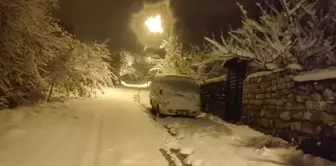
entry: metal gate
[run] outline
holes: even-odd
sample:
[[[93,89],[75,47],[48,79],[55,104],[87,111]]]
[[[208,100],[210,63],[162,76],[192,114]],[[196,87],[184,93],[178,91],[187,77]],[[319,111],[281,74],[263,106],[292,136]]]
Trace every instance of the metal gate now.
[[[226,81],[222,80],[224,81],[210,83],[204,84],[201,87],[201,92],[202,90],[201,96],[201,100],[202,110],[207,113],[211,113],[212,114],[220,117],[223,119],[225,119],[226,113],[225,114],[226,104],[226,100],[225,93],[226,93],[225,89]]]
[[[242,115],[243,109],[243,82],[246,76],[246,73],[247,61],[237,59],[233,59],[231,60],[226,62],[225,66],[224,67],[228,68],[228,78],[226,87],[227,91],[226,93],[227,98],[226,119],[229,122],[236,123],[240,121]]]

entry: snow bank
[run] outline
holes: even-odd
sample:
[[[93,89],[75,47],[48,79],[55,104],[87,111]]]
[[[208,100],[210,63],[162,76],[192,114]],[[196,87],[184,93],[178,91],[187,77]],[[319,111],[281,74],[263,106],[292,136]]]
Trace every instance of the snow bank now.
[[[303,72],[298,75],[294,77],[294,81],[298,82],[315,81],[331,79],[335,79],[336,77],[336,67],[329,67],[331,68],[323,69],[318,69],[306,72]]]
[[[21,125],[34,118],[42,114],[42,110],[45,112],[54,113],[53,111],[57,108],[61,107],[66,104],[62,103],[51,103],[49,104],[42,104],[37,106],[25,107],[21,107],[16,109],[10,110],[12,109],[1,110],[0,113],[0,128],[4,129],[6,127],[17,125]]]
[[[303,166],[336,166],[336,164],[320,158],[303,154],[302,151],[297,151],[295,147],[290,146],[287,142],[279,138],[273,137],[254,130],[247,126],[243,125],[237,125],[228,123],[217,117],[207,114],[203,114],[196,119],[180,118],[157,118],[156,121],[163,126],[163,129],[174,131],[175,136],[167,134],[164,138],[166,144],[164,145],[169,149],[177,149],[181,153],[189,154],[184,162],[193,166],[231,166],[235,165],[268,166],[298,165]]]
[[[191,154],[183,161],[193,166],[197,165],[208,166],[223,166],[242,165],[281,166],[285,165],[316,166],[336,166],[336,164],[321,158],[303,154],[302,151],[297,151],[294,147],[290,146],[287,142],[279,138],[273,137],[254,130],[247,126],[243,125],[238,125],[227,123],[218,117],[207,114],[201,114],[203,115],[196,118],[198,119],[174,118],[156,118],[156,121],[162,125],[164,130],[171,130],[176,134],[173,136],[168,134],[163,138],[167,149],[176,149],[180,152],[184,151],[187,155],[189,153]],[[147,91],[144,91],[144,97],[148,97]],[[176,163],[178,162],[175,156]]]
[[[180,148],[180,153],[187,154],[188,156],[185,160],[186,163],[194,166],[215,166],[238,165],[242,165],[281,166],[285,165],[318,166],[336,166],[336,164],[320,158],[303,154],[302,151],[298,151],[284,140],[261,133],[252,129],[247,126],[231,124],[227,123],[219,118],[211,115],[209,115],[196,119],[170,118],[157,119],[158,122],[167,127],[168,126],[174,129],[178,135],[182,132],[184,136],[183,139],[176,139]]]
[[[144,84],[127,84],[126,82],[122,81],[121,80],[121,84],[126,87],[135,88],[146,88],[150,87],[151,83],[152,82],[148,82]]]

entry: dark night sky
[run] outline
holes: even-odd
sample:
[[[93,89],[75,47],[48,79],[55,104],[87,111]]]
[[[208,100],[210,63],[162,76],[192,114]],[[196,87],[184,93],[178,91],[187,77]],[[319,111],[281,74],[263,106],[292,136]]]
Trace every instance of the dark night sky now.
[[[143,49],[139,43],[136,36],[129,26],[132,15],[132,13],[141,10],[142,6],[141,0],[60,0],[60,7],[58,16],[63,24],[70,30],[72,30],[81,40],[88,41],[103,41],[110,39],[109,45],[112,50],[116,50],[125,49],[130,51],[139,52]],[[241,21],[239,8],[236,6],[237,1],[250,11],[256,11],[254,0],[174,0],[174,7],[173,14],[175,21],[176,19],[175,29],[181,39],[190,43],[201,44],[203,43],[203,37],[207,31],[209,36],[212,33],[219,34],[221,29],[225,34],[229,29],[230,25],[234,28],[238,27]],[[252,12],[251,16],[254,16],[256,12]]]

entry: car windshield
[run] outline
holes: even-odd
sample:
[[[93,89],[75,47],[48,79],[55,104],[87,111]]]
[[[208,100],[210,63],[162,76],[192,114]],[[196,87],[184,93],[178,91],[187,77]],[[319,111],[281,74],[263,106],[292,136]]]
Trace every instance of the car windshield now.
[[[166,79],[168,80],[163,80],[163,84],[164,84],[171,87],[176,90],[184,92],[188,91],[189,92],[197,92],[199,91],[199,87],[196,82],[192,79]]]

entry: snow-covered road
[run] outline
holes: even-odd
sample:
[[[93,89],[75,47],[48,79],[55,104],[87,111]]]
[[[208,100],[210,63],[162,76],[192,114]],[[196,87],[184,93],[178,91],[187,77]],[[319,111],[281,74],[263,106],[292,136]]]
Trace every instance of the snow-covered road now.
[[[19,165],[26,166],[107,166],[165,166],[169,164],[158,150],[163,147],[162,137],[164,130],[160,129],[160,126],[151,121],[147,114],[141,110],[137,102],[135,102],[133,97],[138,92],[128,89],[109,89],[105,95],[95,99],[76,100],[64,103],[58,103],[27,108],[21,108],[14,111],[2,111],[0,116],[2,120],[0,126],[0,165],[3,166]]]

